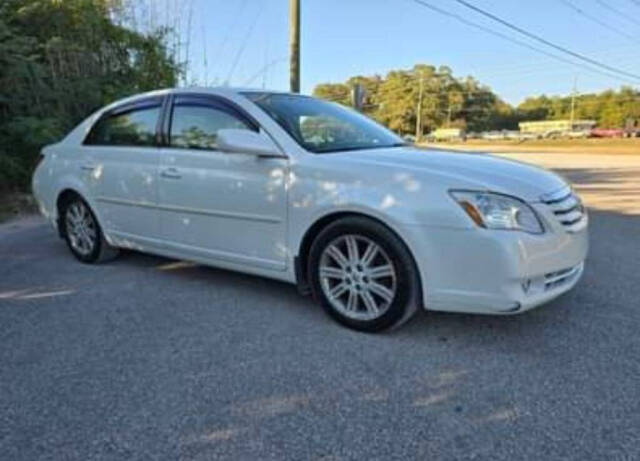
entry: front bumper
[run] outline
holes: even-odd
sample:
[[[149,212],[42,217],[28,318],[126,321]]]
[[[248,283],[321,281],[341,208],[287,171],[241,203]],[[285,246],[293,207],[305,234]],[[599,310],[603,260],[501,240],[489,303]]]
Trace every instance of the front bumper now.
[[[578,232],[568,232],[560,226],[549,226],[546,234],[534,235],[521,232],[480,229],[451,229],[415,226],[412,230],[412,244],[421,275],[424,305],[427,310],[488,314],[508,314],[522,312],[550,301],[574,287],[582,275],[588,250],[588,235],[586,226]]]

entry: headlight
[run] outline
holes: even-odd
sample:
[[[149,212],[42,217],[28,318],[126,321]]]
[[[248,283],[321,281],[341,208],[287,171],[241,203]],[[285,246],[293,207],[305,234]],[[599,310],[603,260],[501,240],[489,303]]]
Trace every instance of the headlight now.
[[[544,229],[534,210],[522,200],[501,194],[477,191],[451,191],[452,196],[478,226],[490,229],[518,230],[536,234],[544,233]]]

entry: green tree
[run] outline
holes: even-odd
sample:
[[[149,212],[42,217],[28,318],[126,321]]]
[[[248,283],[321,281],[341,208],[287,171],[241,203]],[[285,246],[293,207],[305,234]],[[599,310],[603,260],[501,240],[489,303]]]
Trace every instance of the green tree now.
[[[315,87],[313,92],[314,96],[330,101],[342,104],[347,106],[351,105],[350,87],[346,84],[340,84],[342,83],[334,84],[327,83],[318,85]]]
[[[181,71],[180,65],[167,53],[166,42],[169,30],[161,29],[142,34],[114,23],[122,2],[114,0],[4,0],[0,5],[0,194],[15,188],[25,189],[40,148],[45,144],[53,142],[93,111],[107,103],[121,97],[156,88],[174,86]]]
[[[445,66],[437,67],[425,64],[419,64],[408,70],[392,70],[384,77],[376,75],[370,77],[362,76],[352,77],[346,83],[317,85],[313,95],[350,106],[350,89],[358,82],[366,88],[368,97],[365,105],[364,112],[400,134],[411,134],[415,133],[419,109],[421,117],[423,131],[428,132],[442,126],[462,127],[471,130],[481,130],[517,126],[518,117],[512,107],[502,101],[488,88],[470,77],[459,79],[454,76],[452,70]],[[418,104],[422,95],[422,105]]]
[[[619,91],[608,90],[595,94],[583,94],[575,96],[574,115],[575,119],[591,119],[596,121],[601,128],[623,128],[627,119],[640,119],[640,92],[628,87],[622,87]],[[568,119],[571,115],[572,96],[560,96],[550,97],[542,96],[528,98],[518,106],[517,110],[522,120],[548,120]]]

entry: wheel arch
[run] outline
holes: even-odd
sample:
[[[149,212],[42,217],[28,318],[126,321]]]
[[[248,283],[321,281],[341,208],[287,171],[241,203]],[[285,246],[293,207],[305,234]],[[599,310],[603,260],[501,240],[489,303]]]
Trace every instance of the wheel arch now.
[[[61,212],[62,210],[62,206],[72,198],[77,197],[84,201],[97,219],[99,219],[94,206],[90,202],[82,193],[75,188],[71,187],[66,187],[61,189],[57,196],[55,201],[56,223],[59,235],[61,238],[65,238],[65,227],[62,221],[63,217]]]
[[[341,219],[352,217],[366,218],[383,226],[396,236],[399,240],[407,249],[412,259],[415,268],[418,274],[417,283],[418,283],[417,292],[418,297],[417,302],[422,303],[422,278],[420,275],[420,267],[417,263],[412,247],[399,231],[380,218],[373,215],[359,211],[335,211],[324,215],[315,220],[307,229],[300,241],[298,248],[298,252],[294,259],[296,281],[299,291],[304,294],[310,294],[310,289],[307,276],[308,257],[310,249],[316,237],[324,228]]]

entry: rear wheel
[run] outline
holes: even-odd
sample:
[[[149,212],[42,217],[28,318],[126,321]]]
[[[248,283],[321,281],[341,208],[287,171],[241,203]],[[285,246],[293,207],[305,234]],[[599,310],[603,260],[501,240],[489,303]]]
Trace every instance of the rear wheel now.
[[[327,227],[318,235],[311,248],[309,262],[309,277],[315,297],[332,317],[346,326],[363,331],[379,331],[393,326],[409,318],[415,312],[419,284],[414,262],[404,243],[390,230],[378,222],[366,218],[354,217],[337,221]]]
[[[78,196],[74,196],[67,200],[61,207],[61,225],[64,226],[64,236],[70,250],[77,259],[85,263],[92,263],[101,262],[113,258],[118,254],[118,250],[107,243],[97,220],[95,216],[85,201]]]

